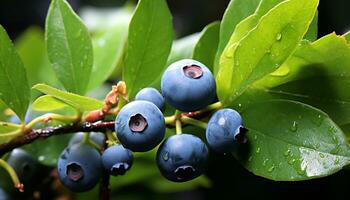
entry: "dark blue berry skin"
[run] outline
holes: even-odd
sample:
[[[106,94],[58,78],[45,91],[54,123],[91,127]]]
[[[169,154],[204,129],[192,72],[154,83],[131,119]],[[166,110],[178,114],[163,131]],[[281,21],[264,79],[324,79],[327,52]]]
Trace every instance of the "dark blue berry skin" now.
[[[90,140],[91,140],[95,143],[101,147],[105,144],[104,143],[105,137],[103,133],[97,132],[91,132],[90,135]],[[80,133],[75,133],[69,141],[68,147],[74,144],[78,143],[82,141],[84,137],[84,133],[82,132],[78,132]]]
[[[197,61],[190,59],[183,59],[172,64],[167,68],[162,77],[161,84],[161,90],[164,97],[167,102],[174,107],[182,111],[189,112],[198,110],[205,107],[214,101],[216,94],[216,87],[215,80],[212,74],[208,68],[203,64]]]
[[[0,200],[10,200],[10,198],[5,191],[1,188],[0,189]]]
[[[157,106],[161,111],[164,111],[165,103],[164,97],[159,93],[159,91],[154,88],[150,88],[144,88],[137,93],[135,97],[135,100],[143,100],[151,102]]]
[[[235,149],[239,143],[244,142],[245,138],[243,133],[245,133],[245,129],[243,127],[243,122],[241,117],[239,113],[232,109],[220,109],[213,114],[210,119],[206,131],[206,138],[210,148],[218,152],[222,153],[229,152]]]
[[[58,172],[59,178],[64,185],[71,190],[75,192],[80,192],[87,191],[93,188],[99,181],[102,175],[103,169],[101,157],[98,151],[92,147],[86,144],[79,143],[67,147],[62,153],[59,158],[57,165]]]
[[[39,170],[39,162],[30,154],[26,151],[22,149],[14,149],[10,154],[7,160],[7,163],[13,168],[20,179],[22,183],[28,183],[33,182],[32,179],[35,178]]]
[[[134,152],[145,152],[150,150],[157,146],[161,142],[164,137],[165,133],[165,122],[164,117],[161,111],[154,104],[147,101],[143,101],[134,101],[129,103],[122,108],[116,118],[115,124],[115,128],[119,140],[124,147]]]
[[[123,175],[131,168],[133,161],[133,157],[132,153],[129,149],[125,149],[123,146],[118,144],[119,145],[114,145],[110,147],[105,150],[102,156],[102,162],[104,167],[110,174],[115,176],[119,175]]]
[[[176,182],[183,182],[194,179],[199,176],[205,172],[207,168],[208,156],[208,149],[206,145],[202,142],[200,138],[190,134],[182,134],[180,135],[175,135],[170,137],[164,141],[158,150],[156,158],[157,164],[161,174],[169,180]]]

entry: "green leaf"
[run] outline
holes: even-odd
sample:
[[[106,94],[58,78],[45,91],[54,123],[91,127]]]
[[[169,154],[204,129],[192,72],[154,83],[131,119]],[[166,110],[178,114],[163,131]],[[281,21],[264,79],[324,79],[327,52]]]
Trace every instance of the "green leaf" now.
[[[350,47],[344,37],[338,36],[333,33],[322,38],[313,43],[305,41],[299,46],[291,58],[280,68],[275,72],[256,83],[256,85],[262,87],[271,97],[269,98],[289,99],[299,101],[313,106],[323,110],[331,116],[334,121],[340,125],[350,123],[350,98],[349,94],[350,86]]]
[[[49,111],[61,109],[68,106],[66,103],[50,95],[43,95],[35,100],[32,105],[32,109],[34,110],[41,111]]]
[[[350,43],[350,31],[345,34],[344,35],[345,39],[349,42],[347,43]]]
[[[63,85],[68,91],[80,94],[84,94],[86,92],[89,81],[93,63],[93,52],[91,40],[87,29],[85,26],[69,5],[65,0],[53,0],[51,3],[46,21],[46,38],[48,55],[49,59],[52,64],[57,77]]]
[[[234,41],[229,43],[225,49],[220,60],[220,69],[216,77],[217,83],[217,90],[220,101],[227,105],[231,104],[235,99],[245,91],[251,84],[277,69],[294,51],[305,34],[317,8],[318,0],[312,0],[305,2],[302,0],[291,0],[280,3],[265,15],[261,18],[257,26],[238,42]]]
[[[58,81],[50,64],[48,60],[46,51],[45,44],[44,32],[38,27],[29,27],[17,40],[16,38],[15,46],[25,65],[26,70],[28,79],[30,86],[32,86],[38,83],[44,83],[52,85],[58,85]]]
[[[102,102],[92,98],[88,97],[82,96],[57,89],[47,85],[43,84],[38,84],[32,87],[35,89],[43,93],[51,96],[56,98],[61,101],[71,106],[81,112],[94,110],[99,109],[103,106]]]
[[[193,51],[193,59],[197,60],[201,62],[211,69],[211,71],[213,70],[216,52],[217,50],[219,39],[220,22],[213,22],[205,27],[202,32],[200,37]]]
[[[17,114],[19,118],[23,121],[29,104],[30,96],[30,91],[29,87],[26,73],[23,62],[14,47],[4,28],[0,24],[0,88],[0,100],[13,110]]]
[[[58,161],[60,155],[64,148],[66,148],[70,138],[71,138],[71,134],[66,134],[68,135],[61,135],[53,137],[48,138],[44,140],[37,140],[34,142],[28,145],[24,146],[25,151],[26,150],[33,156],[42,164],[49,166],[55,167],[57,164],[57,159]]]
[[[274,7],[279,3],[280,3],[285,0],[262,0],[259,5],[254,14],[253,14],[246,18],[236,25],[236,26],[235,30],[231,36],[227,46],[230,45],[234,44],[238,42],[249,33],[252,29],[256,27],[258,23],[262,16],[264,16],[268,11]],[[218,63],[216,66],[216,75],[222,63]]]
[[[3,133],[8,133],[19,129],[20,127],[20,125],[8,122],[4,122],[0,121],[0,134]]]
[[[128,33],[128,27],[132,12],[130,8],[124,8],[120,9],[117,16],[115,16],[116,20],[113,24],[108,26],[101,30],[96,31],[93,37],[94,63],[90,80],[89,85],[89,90],[95,88],[99,86],[105,81],[106,81],[113,71],[121,71],[121,69],[116,69],[116,67],[121,68],[121,65],[117,65],[118,61],[121,59],[123,52]]]
[[[248,129],[248,143],[244,145],[238,150],[237,157],[241,164],[250,171],[259,176],[278,181],[289,181],[304,180],[327,176],[340,170],[345,166],[350,164],[350,150],[344,135],[339,127],[323,112],[305,104],[284,100],[276,100],[256,104],[243,111],[242,116],[245,121],[245,125]]]
[[[313,20],[312,21],[307,32],[304,37],[304,39],[308,40],[312,42],[316,40],[317,40],[318,32],[318,12],[316,12],[316,13]]]
[[[195,33],[193,34],[192,34],[176,40],[173,42],[170,54],[168,59],[167,66],[171,64],[176,61],[183,59],[190,58],[192,57],[193,51],[200,37],[200,33]]]
[[[231,0],[225,12],[221,23],[220,30],[220,39],[219,41],[218,48],[215,60],[214,74],[216,75],[218,71],[218,66],[220,57],[224,49],[229,41],[231,36],[235,29],[237,24],[244,19],[254,13],[254,12],[258,6],[261,0]]]
[[[123,71],[123,78],[126,82],[129,98],[131,98],[142,88],[151,85],[154,81],[158,79],[165,68],[167,60],[171,47],[173,36],[172,21],[172,17],[166,2],[165,0],[140,0],[137,6],[134,14],[131,20],[129,28],[129,33],[127,43],[127,51]]]

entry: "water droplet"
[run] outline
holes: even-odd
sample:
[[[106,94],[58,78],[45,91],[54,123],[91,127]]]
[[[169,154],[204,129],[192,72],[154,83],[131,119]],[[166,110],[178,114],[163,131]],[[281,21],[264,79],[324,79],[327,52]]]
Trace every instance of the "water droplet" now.
[[[340,158],[338,157],[337,156],[334,162],[334,164],[339,164],[340,162]]]
[[[269,159],[265,159],[263,162],[263,166],[266,166],[268,161],[269,161]]]
[[[240,103],[239,102],[238,107],[242,107],[242,104]]]
[[[290,129],[292,132],[296,132],[298,128],[298,123],[295,121],[293,121],[293,123],[291,127],[290,128]]]
[[[322,153],[319,153],[319,155],[322,159],[323,158],[326,156]]]
[[[317,143],[316,145],[316,149],[320,148],[321,144],[320,146],[320,143]]]
[[[290,159],[288,162],[288,164],[293,165],[295,163],[296,159],[292,158],[294,159]]]
[[[45,156],[39,156],[38,159],[40,161],[44,161],[45,160]]]
[[[250,161],[251,163],[252,157],[251,155],[248,159],[249,163]]]
[[[316,126],[321,126],[322,122],[323,122],[323,118],[322,115],[318,114],[312,121]]]
[[[287,65],[283,65],[276,70],[269,75],[273,76],[285,76],[289,74],[290,70],[288,66]],[[274,66],[278,67],[279,65],[278,63]]]
[[[167,151],[163,156],[163,158],[165,161],[169,160],[169,153]]]
[[[254,140],[257,140],[258,136],[257,138],[257,135],[254,135],[253,139],[254,137]]]
[[[276,40],[279,41],[282,39],[282,34],[280,33],[279,32],[276,36]]]
[[[259,146],[256,150],[256,153],[260,153],[261,149]]]
[[[297,172],[299,175],[304,175],[305,173],[305,168],[304,170],[302,169],[298,169]]]
[[[275,165],[272,165],[268,170],[268,172],[272,172],[275,168]]]
[[[291,152],[291,149],[287,149],[284,153],[284,156],[288,156]]]

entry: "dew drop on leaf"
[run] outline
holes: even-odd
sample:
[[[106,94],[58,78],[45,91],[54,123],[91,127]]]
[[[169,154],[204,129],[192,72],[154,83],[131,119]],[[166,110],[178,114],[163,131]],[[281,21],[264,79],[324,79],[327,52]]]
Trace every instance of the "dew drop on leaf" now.
[[[296,132],[298,129],[298,123],[295,121],[293,121],[292,126],[291,125],[290,129],[292,132]]]
[[[279,32],[276,36],[276,40],[279,41],[282,39],[282,34],[280,33]]]

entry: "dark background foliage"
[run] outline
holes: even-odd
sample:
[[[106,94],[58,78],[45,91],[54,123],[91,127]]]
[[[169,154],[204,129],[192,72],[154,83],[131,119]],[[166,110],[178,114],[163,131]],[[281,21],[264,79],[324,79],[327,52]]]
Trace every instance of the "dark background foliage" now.
[[[228,156],[212,155],[208,175],[213,182],[212,188],[209,190],[199,189],[195,191],[166,195],[152,194],[143,187],[142,183],[134,186],[121,189],[116,196],[122,197],[127,194],[132,194],[135,198],[163,199],[250,199],[254,198],[275,199],[305,199],[314,198],[318,196],[322,199],[348,199],[348,189],[350,185],[350,171],[342,171],[334,175],[328,177],[310,181],[296,182],[276,182],[255,176],[239,165],[233,158]],[[168,2],[174,18],[174,25],[176,30],[177,38],[195,32],[201,31],[204,26],[210,22],[220,19],[229,1],[225,0],[174,0]],[[18,35],[28,27],[32,25],[36,25],[43,26],[49,3],[49,0],[4,0],[0,2],[0,22],[5,28],[14,40]],[[319,8],[319,37],[325,35],[334,31],[339,34],[343,34],[350,29],[350,0],[321,0]],[[71,0],[70,2],[77,12],[83,6],[111,7],[123,5],[124,1],[103,0]]]

